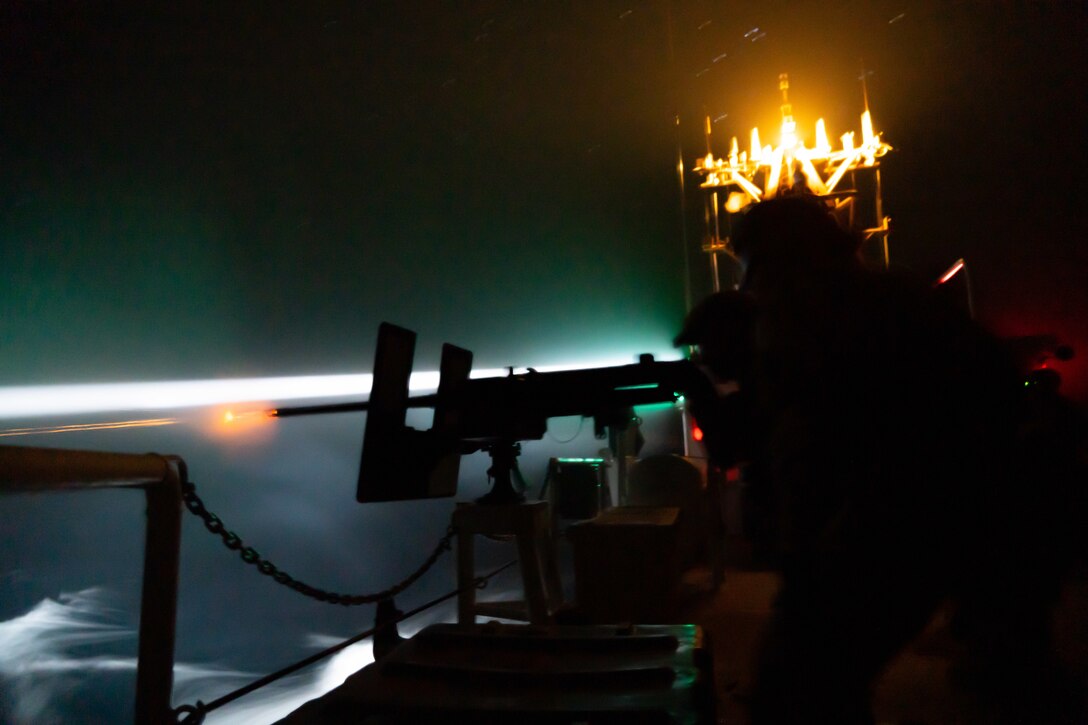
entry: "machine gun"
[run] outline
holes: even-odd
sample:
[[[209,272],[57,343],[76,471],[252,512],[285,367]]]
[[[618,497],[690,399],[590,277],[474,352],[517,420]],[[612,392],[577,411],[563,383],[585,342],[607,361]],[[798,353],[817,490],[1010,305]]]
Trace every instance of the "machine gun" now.
[[[368,410],[358,481],[357,500],[361,502],[397,501],[451,496],[456,493],[460,456],[481,450],[490,453],[495,486],[481,502],[506,503],[522,500],[512,483],[521,441],[540,439],[546,432],[547,418],[574,415],[593,418],[596,436],[603,437],[606,427],[622,431],[632,418],[633,406],[676,401],[680,395],[707,393],[711,388],[708,378],[688,361],[656,362],[651,355],[641,355],[638,363],[622,366],[543,373],[532,371],[500,377],[471,379],[472,352],[449,344],[443,345],[437,393],[409,398],[408,386],[414,354],[416,333],[384,322],[379,329],[370,399],[365,402],[285,408],[274,411],[277,416]],[[405,425],[408,407],[434,408],[432,427],[424,432]]]

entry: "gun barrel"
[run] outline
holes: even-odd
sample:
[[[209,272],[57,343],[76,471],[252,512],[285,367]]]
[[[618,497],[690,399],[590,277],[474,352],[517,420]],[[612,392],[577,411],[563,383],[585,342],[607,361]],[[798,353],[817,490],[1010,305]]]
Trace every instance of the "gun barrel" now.
[[[367,411],[370,407],[369,400],[343,403],[283,407],[269,410],[268,414],[273,417],[289,417],[318,414]],[[408,407],[433,407],[437,399],[436,395],[426,395],[408,399]]]
[[[539,438],[544,434],[547,418],[576,415],[596,418],[599,424],[615,418],[621,411],[634,406],[675,401],[678,395],[694,387],[700,372],[688,361],[660,362],[645,360],[632,365],[541,373],[535,372],[504,377],[471,380],[451,406],[458,410],[456,431],[465,439],[480,440],[506,437],[516,440]]]
[[[449,404],[461,410],[459,420],[465,432],[479,434],[523,420],[540,421],[547,418],[571,415],[593,416],[618,406],[632,406],[672,401],[691,387],[695,378],[701,378],[694,365],[687,361],[658,362],[647,360],[625,366],[580,369],[542,373],[533,371],[505,376],[471,379]],[[285,417],[332,413],[367,411],[371,405],[368,401],[286,407],[268,411],[272,417]],[[439,400],[437,393],[407,398],[407,408],[435,407]]]

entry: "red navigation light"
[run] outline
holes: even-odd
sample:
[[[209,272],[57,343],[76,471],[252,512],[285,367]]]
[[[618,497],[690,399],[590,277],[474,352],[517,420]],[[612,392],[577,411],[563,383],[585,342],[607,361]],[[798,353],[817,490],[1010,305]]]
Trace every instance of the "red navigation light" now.
[[[701,428],[697,424],[693,422],[691,435],[693,440],[697,442],[701,442],[704,438],[704,433]]]

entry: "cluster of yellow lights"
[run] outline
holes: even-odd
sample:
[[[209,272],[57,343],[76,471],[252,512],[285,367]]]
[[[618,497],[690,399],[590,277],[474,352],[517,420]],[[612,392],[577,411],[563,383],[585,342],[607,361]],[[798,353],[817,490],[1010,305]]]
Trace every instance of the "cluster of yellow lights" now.
[[[861,115],[861,144],[855,145],[855,133],[851,131],[841,135],[842,148],[833,150],[828,138],[824,120],[820,118],[816,124],[814,145],[809,147],[799,135],[788,104],[784,97],[783,115],[778,146],[761,145],[758,127],[751,130],[750,151],[740,151],[737,137],[732,137],[730,154],[727,158],[715,158],[710,152],[696,163],[695,171],[706,175],[703,187],[738,187],[741,191],[731,193],[726,203],[727,212],[736,213],[752,202],[773,198],[784,188],[791,188],[796,171],[800,171],[807,189],[818,196],[832,193],[848,171],[873,165],[892,148],[873,129],[870,113],[867,108]],[[784,95],[788,84],[783,76],[780,85]]]

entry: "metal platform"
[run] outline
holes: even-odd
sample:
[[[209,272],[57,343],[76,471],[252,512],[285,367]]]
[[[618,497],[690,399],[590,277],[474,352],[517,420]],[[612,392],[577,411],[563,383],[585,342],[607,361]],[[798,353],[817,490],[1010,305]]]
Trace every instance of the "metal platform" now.
[[[307,725],[315,723],[528,723],[631,723],[708,724],[715,723],[711,660],[701,629],[694,625],[584,626],[487,624],[477,625],[436,624],[425,629],[384,658],[348,678],[342,686],[310,702],[279,722],[283,725]]]

